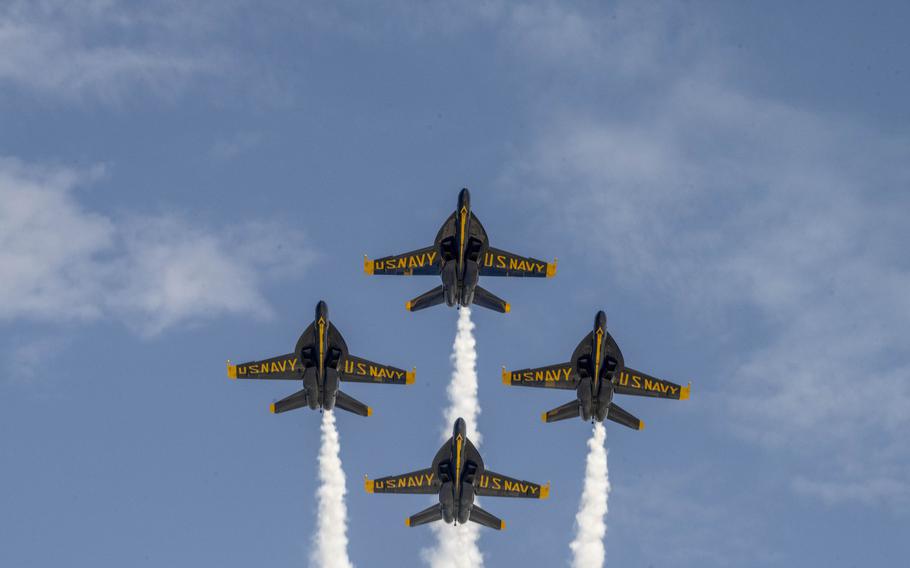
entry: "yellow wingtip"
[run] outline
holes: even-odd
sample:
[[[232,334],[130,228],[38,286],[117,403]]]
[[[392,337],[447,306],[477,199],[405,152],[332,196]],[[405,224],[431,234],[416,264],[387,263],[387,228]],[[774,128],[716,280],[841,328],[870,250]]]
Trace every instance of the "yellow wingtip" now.
[[[547,413],[545,412],[541,414],[541,418],[542,422],[546,423],[547,421]]]
[[[364,488],[367,493],[374,493],[374,487],[375,483],[374,481],[370,479],[365,475],[364,478]]]
[[[236,379],[237,377],[237,372],[236,365],[232,365],[228,359],[227,364],[227,376],[232,379]]]
[[[411,521],[410,517],[409,517],[405,519],[405,525],[408,527],[412,526],[411,525]]]
[[[372,416],[373,412],[373,410],[371,407],[367,407],[367,415],[365,416],[369,417]]]
[[[549,498],[550,488],[550,482],[548,481],[546,485],[542,486],[540,490],[540,499],[547,499]]]
[[[680,400],[686,400],[690,398],[691,382],[686,386],[685,387],[681,387],[680,392]]]
[[[504,307],[504,313],[509,313],[511,309],[511,305],[507,302]]]
[[[511,372],[507,371],[504,365],[502,368],[502,384],[511,386]]]
[[[639,421],[639,426],[638,430],[642,430],[645,429],[645,424],[643,421]]]
[[[374,261],[369,259],[366,254],[364,256],[364,272],[369,275],[374,275]]]
[[[405,305],[407,311],[411,311],[411,307],[412,305],[411,301],[407,301]]]
[[[554,277],[557,271],[558,259],[554,258],[554,263],[547,263],[547,267],[546,278],[550,278]]]
[[[269,407],[269,411],[274,414],[276,413],[275,403],[271,403]]]
[[[505,530],[506,526],[506,524],[504,520],[501,520],[501,523],[500,530]]]
[[[414,367],[411,371],[407,372],[406,373],[406,379],[405,384],[410,385],[410,384],[414,384],[416,376],[416,367]]]

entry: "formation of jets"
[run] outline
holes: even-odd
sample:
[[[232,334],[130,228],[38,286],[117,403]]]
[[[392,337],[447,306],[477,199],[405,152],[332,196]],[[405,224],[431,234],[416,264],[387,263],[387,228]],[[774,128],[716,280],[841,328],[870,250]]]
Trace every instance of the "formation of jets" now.
[[[364,256],[364,272],[373,275],[437,275],[443,283],[405,304],[410,312],[445,303],[449,306],[466,307],[473,304],[502,313],[510,312],[510,304],[478,285],[480,276],[549,278],[555,275],[556,264],[490,247],[485,229],[471,210],[470,193],[466,188],[459,193],[456,210],[444,221],[431,247],[372,260]],[[666,381],[625,366],[623,355],[612,335],[607,330],[607,315],[602,310],[596,314],[593,328],[578,344],[567,363],[502,372],[503,384],[575,391],[576,399],[542,414],[545,423],[575,418],[595,422],[609,420],[640,431],[645,424],[613,402],[615,394],[682,400],[689,399],[690,387]],[[339,389],[341,382],[413,385],[416,373],[351,355],[341,334],[329,320],[326,302],[316,304],[314,321],[303,331],[291,353],[234,365],[228,362],[227,373],[233,379],[301,381],[303,388],[269,407],[274,414],[301,408],[331,410],[336,407],[361,416],[371,416],[372,409]],[[452,435],[437,452],[429,468],[372,480],[365,477],[365,490],[370,493],[436,494],[440,502],[405,519],[408,527],[442,520],[448,523],[474,522],[498,530],[505,528],[505,522],[475,504],[476,496],[490,496],[547,499],[551,487],[505,476],[487,469],[477,449],[467,437],[465,420],[457,418]]]

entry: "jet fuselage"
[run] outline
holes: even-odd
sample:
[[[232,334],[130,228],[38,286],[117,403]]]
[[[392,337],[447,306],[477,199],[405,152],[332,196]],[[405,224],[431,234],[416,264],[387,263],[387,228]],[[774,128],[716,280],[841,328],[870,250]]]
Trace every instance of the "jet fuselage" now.
[[[595,318],[591,340],[590,351],[578,356],[573,362],[578,370],[580,380],[577,387],[577,395],[581,405],[580,410],[583,420],[603,421],[607,414],[614,395],[612,380],[615,372],[622,369],[623,357],[607,332],[607,319],[604,311],[599,311]]]
[[[468,450],[469,444],[466,434],[466,428],[465,421],[459,417],[454,426],[448,455],[437,456],[432,467],[442,484],[440,488],[439,499],[442,510],[443,520],[448,523],[465,523],[469,520],[474,501],[474,482],[477,476],[482,475],[483,471],[483,463],[470,454]]]
[[[450,306],[469,306],[473,301],[476,286],[479,280],[479,262],[487,246],[485,231],[476,219],[471,213],[470,194],[468,189],[463,189],[459,192],[453,227],[447,223],[441,228],[435,244],[442,263],[441,276],[446,304]]]

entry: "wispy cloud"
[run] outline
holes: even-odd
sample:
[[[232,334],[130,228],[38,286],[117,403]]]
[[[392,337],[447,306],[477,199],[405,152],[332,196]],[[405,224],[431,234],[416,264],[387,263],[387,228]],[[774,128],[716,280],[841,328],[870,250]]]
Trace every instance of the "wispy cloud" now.
[[[910,141],[885,137],[847,117],[830,116],[752,94],[724,79],[725,64],[713,54],[691,52],[692,60],[682,68],[667,69],[649,40],[609,34],[627,22],[609,22],[603,13],[561,18],[589,28],[584,32],[563,25],[568,44],[597,30],[608,37],[603,46],[643,62],[637,69],[641,79],[652,83],[651,95],[623,103],[621,112],[605,106],[557,106],[537,116],[541,129],[503,174],[503,185],[559,211],[579,247],[602,251],[613,284],[646,293],[670,294],[697,323],[702,313],[744,345],[725,363],[732,375],[711,385],[723,394],[726,413],[721,417],[746,438],[796,459],[797,470],[817,481],[793,485],[799,492],[825,499],[876,502],[907,495],[910,456],[902,435],[910,425],[910,384],[905,379],[910,365],[904,339],[910,314],[910,269],[901,243],[910,242],[910,231],[899,212],[910,210],[908,153]],[[604,54],[590,82],[623,70],[614,58]],[[670,37],[674,34],[659,17],[637,33]],[[542,41],[531,50],[516,46],[528,59],[548,44]],[[563,49],[561,38],[543,35],[555,50]],[[745,311],[754,318],[746,322],[735,319]]]
[[[300,231],[253,221],[218,229],[186,221],[179,215],[137,216],[119,219],[95,212],[80,203],[74,190],[103,174],[101,167],[86,171],[30,165],[6,158],[0,164],[0,320],[62,321],[110,318],[122,321],[142,334],[153,335],[171,327],[223,315],[248,315],[267,318],[272,311],[262,289],[272,278],[298,275],[313,258]]]
[[[196,2],[189,3],[155,2],[139,4],[108,0],[94,0],[87,2],[70,2],[49,0],[34,2],[13,0],[0,6],[0,86],[38,94],[51,99],[70,101],[99,100],[106,102],[119,102],[129,94],[149,92],[169,99],[184,88],[192,78],[213,73],[224,64],[223,49],[207,41],[207,32],[219,13],[214,3]]]

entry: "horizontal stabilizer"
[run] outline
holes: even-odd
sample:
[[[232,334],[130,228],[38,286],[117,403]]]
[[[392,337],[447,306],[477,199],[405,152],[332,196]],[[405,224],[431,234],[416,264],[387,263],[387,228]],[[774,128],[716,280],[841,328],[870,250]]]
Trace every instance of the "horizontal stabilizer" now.
[[[505,522],[502,520],[474,504],[471,510],[469,520],[496,530],[501,530],[505,529]]]
[[[367,417],[372,415],[372,409],[366,405],[350,396],[339,390],[336,395],[335,402],[335,406],[352,413]]]
[[[614,403],[611,404],[608,410],[607,418],[610,420],[636,430],[640,430],[644,429],[644,423]]]
[[[439,504],[434,504],[426,509],[415,514],[407,518],[405,522],[408,527],[413,527],[432,522],[437,521],[442,519],[442,506]]]
[[[304,407],[307,403],[306,390],[303,389],[279,401],[272,404],[270,408],[271,412],[276,414]]]
[[[406,309],[412,312],[422,310],[443,303],[445,300],[443,285],[440,285],[406,303]]]
[[[577,399],[542,414],[542,421],[548,423],[574,418],[580,418],[581,414],[581,404]]]
[[[510,310],[510,304],[483,288],[479,286],[475,286],[473,299],[473,303],[479,306],[501,313],[508,313]]]

